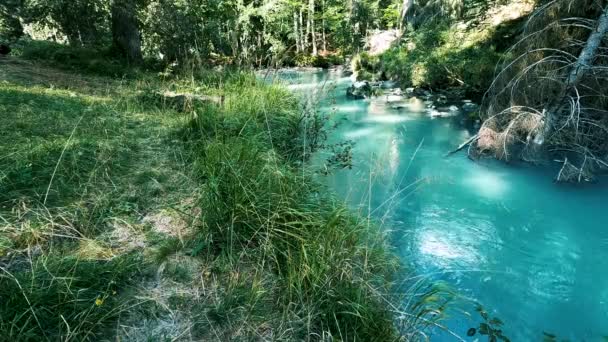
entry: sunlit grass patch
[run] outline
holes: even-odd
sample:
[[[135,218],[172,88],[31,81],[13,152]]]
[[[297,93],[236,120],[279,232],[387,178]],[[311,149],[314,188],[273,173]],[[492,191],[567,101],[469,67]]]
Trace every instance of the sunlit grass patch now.
[[[31,284],[21,292],[36,300],[33,312],[24,296],[12,298],[11,311],[2,312],[8,323],[0,328],[19,338],[80,339],[120,336],[125,338],[156,339],[188,335],[193,339],[268,339],[295,340],[337,337],[344,340],[392,340],[398,336],[391,312],[384,302],[391,297],[392,275],[398,266],[378,226],[350,213],[321,186],[305,165],[311,154],[325,144],[325,116],[301,105],[299,99],[284,88],[259,81],[252,73],[231,72],[193,72],[190,76],[149,76],[136,81],[120,83],[112,91],[100,92],[32,85],[13,79],[0,83],[0,110],[11,118],[0,130],[9,139],[0,141],[0,233],[0,263],[5,277],[0,279],[6,285]],[[199,103],[180,111],[147,101],[146,92],[155,92],[173,91],[222,97],[221,103]],[[40,326],[34,317],[50,313],[41,298],[53,295],[50,305],[62,313]],[[28,267],[25,262],[29,251],[36,251]],[[23,331],[13,332],[15,325],[24,326]]]

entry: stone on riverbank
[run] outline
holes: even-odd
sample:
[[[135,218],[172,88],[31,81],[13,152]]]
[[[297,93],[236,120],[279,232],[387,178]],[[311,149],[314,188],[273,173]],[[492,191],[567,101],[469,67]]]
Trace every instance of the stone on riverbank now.
[[[355,82],[352,86],[348,88],[346,94],[348,98],[353,99],[363,99],[368,98],[372,95],[373,91],[372,85],[367,81],[361,81],[359,82]]]

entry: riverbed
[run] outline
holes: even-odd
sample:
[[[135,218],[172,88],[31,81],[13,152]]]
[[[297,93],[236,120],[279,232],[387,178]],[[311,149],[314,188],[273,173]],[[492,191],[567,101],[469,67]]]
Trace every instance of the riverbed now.
[[[411,105],[395,106],[385,95],[371,100],[351,100],[346,98],[346,89],[351,83],[350,79],[334,72],[285,72],[280,76],[295,91],[302,93],[330,117],[331,132],[328,143],[347,142],[352,145],[352,167],[333,171],[321,179],[339,196],[364,215],[370,215],[391,232],[392,242],[403,262],[411,267],[416,277],[445,282],[465,300],[441,323],[466,341],[488,340],[478,334],[468,338],[467,331],[483,322],[473,303],[479,303],[490,316],[499,318],[503,323],[500,328],[511,341],[539,341],[556,336],[556,341],[605,341],[608,333],[608,184],[603,180],[588,186],[557,185],[553,182],[556,172],[555,168],[503,163],[493,160],[471,161],[464,152],[445,157],[446,153],[475,133],[457,117],[432,118],[418,100],[410,100]],[[455,336],[435,329],[431,341],[454,341]],[[329,155],[326,150],[315,158],[324,161]]]

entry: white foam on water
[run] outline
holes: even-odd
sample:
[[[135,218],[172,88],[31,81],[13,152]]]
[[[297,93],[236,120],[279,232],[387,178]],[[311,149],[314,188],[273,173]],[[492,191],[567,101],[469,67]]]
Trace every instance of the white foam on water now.
[[[337,111],[341,113],[352,113],[359,112],[365,109],[366,106],[348,105],[341,105],[337,107],[336,106]]]
[[[509,185],[502,175],[493,171],[488,169],[478,168],[471,176],[464,180],[465,186],[469,187],[478,194],[490,198],[499,198],[505,194],[509,190]]]
[[[399,123],[409,121],[413,120],[412,119],[407,117],[408,116],[396,115],[377,115],[375,116],[371,116],[367,117],[363,120],[364,122],[381,123],[391,124],[395,123]]]

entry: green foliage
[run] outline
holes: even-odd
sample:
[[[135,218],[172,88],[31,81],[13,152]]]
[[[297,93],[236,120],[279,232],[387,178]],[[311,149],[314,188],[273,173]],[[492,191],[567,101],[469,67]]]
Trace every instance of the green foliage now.
[[[50,27],[56,29],[67,38],[71,45],[76,46],[83,46],[106,45],[110,42],[109,13],[110,0],[25,0],[22,5],[23,16],[29,22],[39,23]]]
[[[351,62],[351,66],[352,70],[356,73],[358,82],[359,81],[365,80],[370,81],[377,81],[385,78],[379,56],[373,56],[364,52],[354,57]]]
[[[324,142],[325,117],[312,110],[301,109],[299,99],[281,86],[264,84],[252,74],[232,71],[218,72],[192,70],[187,75],[149,75],[131,82],[82,76],[10,59],[1,61],[7,69],[6,82],[0,83],[0,110],[11,114],[2,134],[8,137],[0,146],[3,157],[0,161],[0,217],[0,266],[24,249],[43,251],[29,263],[8,263],[12,268],[0,269],[0,296],[10,300],[0,304],[0,334],[22,340],[50,339],[114,339],[115,318],[134,316],[138,322],[158,314],[168,306],[185,313],[192,322],[192,333],[201,339],[217,337],[209,332],[220,330],[221,337],[258,336],[260,329],[269,329],[298,340],[321,335],[366,340],[393,340],[397,334],[385,300],[390,300],[390,279],[397,265],[378,229],[365,220],[351,214],[319,185],[303,164]],[[189,288],[203,279],[208,284],[217,279],[210,296],[196,299],[180,290],[167,291],[167,304],[139,306],[126,291],[131,281],[146,284],[136,265],[158,264],[162,283]],[[186,212],[193,214],[186,234],[169,238],[152,223],[141,225],[141,217],[160,207],[179,208],[185,197],[193,208]],[[142,100],[141,91],[158,92],[167,90],[224,96],[223,104],[200,104],[183,113]],[[146,331],[150,339],[171,334]],[[233,323],[242,321],[252,326],[244,331]],[[130,257],[142,251],[144,260]],[[69,239],[79,240],[78,244],[63,243]],[[127,234],[124,242],[114,234]],[[23,292],[35,308],[32,312]],[[39,327],[33,313],[42,321]]]
[[[137,69],[126,63],[126,60],[114,56],[113,52],[109,48],[77,47],[45,41],[27,40],[21,40],[14,46],[15,54],[25,59],[48,64],[64,69],[105,76],[117,77],[121,77],[125,76],[132,77],[137,73]]]
[[[145,41],[145,48],[148,54],[161,53],[166,61],[173,61],[179,58],[207,57],[212,50],[213,38],[220,33],[216,27],[231,11],[230,5],[214,1],[198,0],[196,1],[150,1],[145,9],[143,17],[143,25]],[[218,6],[225,10],[220,14]]]
[[[0,42],[6,43],[7,42],[11,42],[19,38],[23,35],[23,27],[17,15],[20,9],[20,1],[16,0],[4,0],[0,5]]]
[[[259,267],[259,272],[274,272],[280,285],[275,294],[280,300],[279,310],[291,311],[289,307],[295,306],[297,312],[308,313],[309,317],[299,316],[295,321],[312,319],[311,326],[297,325],[298,338],[306,338],[307,333],[340,335],[359,340],[392,340],[395,336],[391,315],[386,309],[381,296],[388,295],[390,275],[396,266],[395,260],[387,251],[381,233],[367,222],[350,214],[329,196],[321,195],[322,189],[307,172],[296,165],[316,148],[313,142],[323,140],[322,124],[315,130],[306,129],[315,119],[316,114],[301,115],[297,102],[284,89],[260,84],[243,86],[226,84],[224,89],[239,96],[226,98],[224,107],[208,106],[193,119],[188,137],[194,150],[194,171],[203,183],[199,205],[204,214],[198,240],[208,243],[207,252],[218,258],[225,255],[232,259],[244,254]],[[211,311],[212,318],[224,322],[236,311],[253,304],[257,291],[250,291],[251,285],[238,285]],[[311,150],[303,156],[301,150]]]
[[[295,66],[302,67],[308,67],[329,68],[329,67],[341,64],[342,60],[343,59],[336,55],[323,56],[319,55],[315,56],[306,54],[297,54],[292,61]],[[286,64],[291,64],[290,62]]]
[[[454,86],[464,86],[469,92],[479,94],[485,91],[493,79],[496,64],[504,55],[496,50],[491,40],[492,36],[492,29],[472,30],[464,30],[446,24],[438,25],[434,24],[419,28],[408,35],[401,45],[386,52],[381,58],[380,65],[388,78],[397,78],[407,85],[416,87],[443,88]]]

